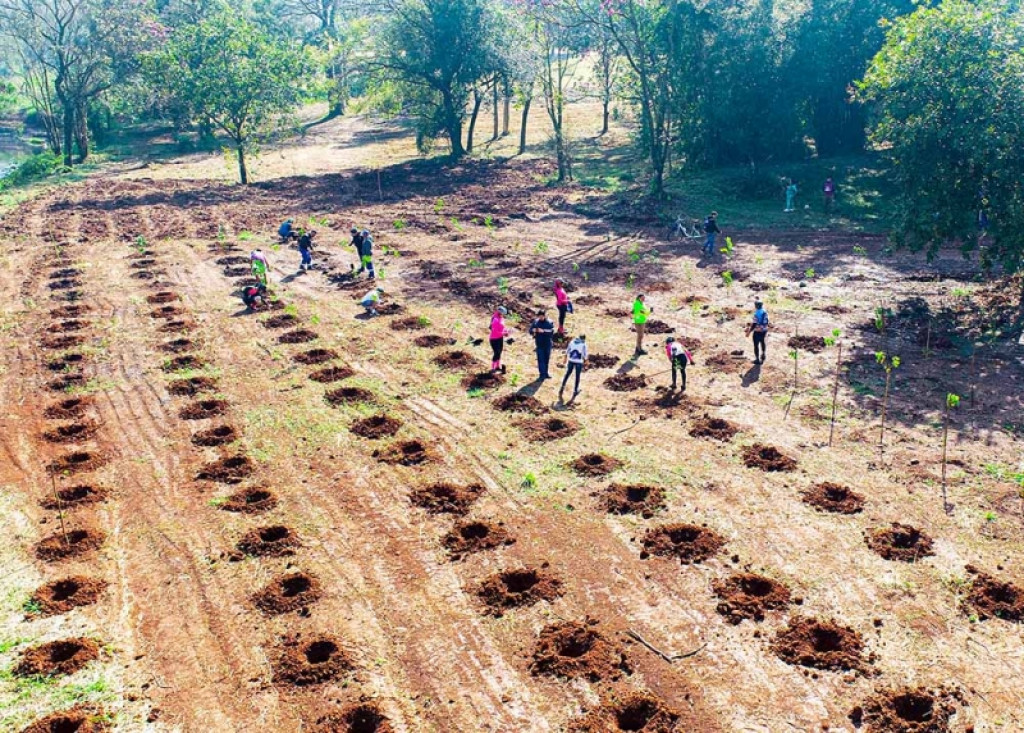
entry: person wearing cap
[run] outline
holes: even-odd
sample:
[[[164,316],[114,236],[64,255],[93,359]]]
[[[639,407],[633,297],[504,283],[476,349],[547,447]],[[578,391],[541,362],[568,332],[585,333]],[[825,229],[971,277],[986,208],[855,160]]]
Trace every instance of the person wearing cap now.
[[[507,309],[503,306],[499,306],[492,315],[489,342],[492,349],[492,357],[491,372],[506,372],[505,367],[500,363],[504,345],[504,341],[509,332],[505,324],[504,318],[508,313]]]
[[[564,282],[560,279],[556,279],[554,285],[554,293],[556,300],[556,307],[558,311],[558,325],[557,334],[564,334],[564,325],[567,313],[570,312],[571,306],[568,294],[564,288]]]
[[[360,232],[361,241],[360,248],[360,260],[361,264],[359,272],[361,272],[365,269],[370,280],[375,280],[375,272],[372,257],[372,250],[373,240],[369,230],[365,229]]]
[[[718,215],[717,211],[712,211],[705,220],[703,228],[706,235],[706,239],[702,251],[709,256],[713,256],[714,254],[716,239],[717,234],[721,233],[717,219]]]
[[[293,219],[289,218],[282,223],[278,231],[279,236],[282,243],[287,241],[294,236]]]
[[[648,353],[643,348],[643,339],[645,332],[647,321],[653,309],[646,304],[646,298],[645,294],[638,294],[633,304],[632,310],[634,327],[636,334],[636,344],[634,357],[644,355]]]
[[[311,251],[315,247],[313,240],[316,234],[316,230],[304,230],[298,238],[298,248],[301,258],[300,267],[300,271],[307,271],[313,267]]]
[[[761,301],[755,301],[755,311],[753,315],[752,320],[748,325],[746,331],[747,336],[753,334],[754,354],[754,363],[763,363],[766,358],[766,335],[770,327],[769,319]]]
[[[553,336],[555,328],[554,324],[548,319],[546,310],[541,309],[538,313],[536,319],[530,324],[529,333],[535,341],[539,374],[541,380],[550,379],[549,367],[552,348]]]
[[[351,243],[355,250],[357,257],[360,261],[360,266],[359,270],[355,271],[355,274],[359,274],[363,272],[363,267],[361,263],[362,253],[362,236],[360,232],[355,226],[350,229],[351,239]]]
[[[580,394],[580,382],[583,369],[588,357],[588,353],[585,335],[581,334],[575,338],[568,346],[566,352],[566,371],[559,392],[559,401],[563,403],[563,392],[571,374],[575,374],[574,392],[570,401]]]
[[[693,363],[692,357],[682,344],[674,336],[669,336],[666,340],[665,346],[666,354],[670,361],[672,373],[672,379],[671,390],[676,390],[676,376],[677,370],[680,374],[681,380],[681,386],[680,391],[685,392],[687,380],[686,375],[686,366]]]
[[[359,303],[364,307],[366,315],[371,316],[378,316],[379,314],[376,308],[384,294],[383,288],[376,287],[365,294]]]

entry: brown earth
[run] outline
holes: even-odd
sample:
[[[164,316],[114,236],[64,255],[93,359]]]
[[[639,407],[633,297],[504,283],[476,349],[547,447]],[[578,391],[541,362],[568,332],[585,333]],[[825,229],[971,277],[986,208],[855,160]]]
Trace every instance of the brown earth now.
[[[54,360],[47,362],[46,367],[52,371],[66,371],[74,367],[79,366],[85,361],[85,355],[76,353],[69,353],[61,356]]]
[[[82,637],[57,640],[29,648],[22,652],[17,663],[11,671],[15,675],[21,677],[44,676],[63,676],[75,673],[99,657],[100,647],[95,640]]]
[[[220,507],[226,511],[252,514],[264,512],[274,508],[279,503],[274,493],[266,489],[255,487],[251,487],[232,493]]]
[[[178,414],[182,420],[202,420],[223,415],[227,410],[228,404],[225,400],[217,399],[205,399],[191,403],[180,410]]]
[[[185,379],[174,380],[168,386],[168,392],[173,395],[184,396],[193,396],[202,392],[217,390],[217,382],[214,378],[198,376]]]
[[[450,369],[466,369],[477,368],[481,366],[478,360],[466,352],[462,351],[451,351],[434,357],[432,361],[437,365],[443,368]]]
[[[376,450],[372,453],[380,462],[390,464],[408,466],[418,465],[436,460],[436,453],[421,441],[417,440],[395,442],[383,449]]]
[[[712,417],[706,414],[695,420],[690,427],[689,434],[694,437],[706,437],[725,442],[729,441],[740,431],[735,425],[724,419]]]
[[[857,632],[834,621],[815,618],[798,617],[790,620],[789,625],[778,633],[772,643],[773,650],[782,660],[790,664],[832,671],[866,671],[864,654],[864,642]]]
[[[197,347],[197,343],[187,338],[180,338],[166,342],[160,346],[161,350],[166,352],[177,353],[190,350]],[[196,364],[196,360],[178,362],[188,364],[188,366],[179,366],[177,367],[170,365],[178,360],[174,360],[163,367],[168,371],[174,371],[184,368],[200,368],[202,363]],[[182,357],[186,360],[190,360],[190,357]]]
[[[981,619],[996,618],[1014,622],[1024,622],[1024,590],[1018,585],[997,579],[969,565],[966,570],[973,576],[972,583],[965,602],[967,607]]]
[[[54,392],[65,392],[72,388],[79,387],[85,384],[87,380],[84,374],[78,373],[66,375],[57,380],[47,383],[47,389]]]
[[[305,608],[319,600],[322,594],[322,587],[319,579],[306,573],[298,572],[278,576],[271,580],[269,584],[252,597],[253,604],[263,612],[269,615],[274,615],[287,613]]]
[[[81,484],[58,488],[55,496],[52,491],[47,492],[39,504],[44,508],[54,510],[70,508],[77,506],[101,502],[107,499],[109,492],[103,487]]]
[[[918,529],[908,525],[893,522],[890,527],[882,527],[868,530],[865,535],[865,542],[873,551],[886,559],[907,562],[915,562],[921,558],[933,555],[933,540]]]
[[[871,733],[946,733],[951,730],[950,721],[963,703],[963,696],[960,691],[950,687],[931,689],[920,687],[903,688],[878,690],[850,712],[849,718],[856,728],[865,727]]]
[[[581,475],[594,477],[605,476],[613,472],[622,466],[622,462],[613,457],[597,453],[592,453],[581,456],[573,461],[571,465],[574,471]]]
[[[164,304],[176,301],[181,299],[178,293],[170,291],[161,291],[148,296],[146,299],[147,303],[156,305],[157,304]]]
[[[239,439],[240,435],[238,431],[233,427],[229,425],[222,425],[206,429],[193,434],[191,440],[194,445],[201,446],[217,446],[231,443]]]
[[[597,354],[593,354],[588,356],[587,365],[587,369],[596,369],[613,368],[619,363],[620,359],[619,357],[613,355]]]
[[[35,590],[29,599],[33,609],[30,615],[44,617],[66,613],[77,607],[88,606],[96,603],[109,584],[105,580],[83,576],[68,576],[46,583]]]
[[[436,348],[453,344],[451,339],[438,335],[430,334],[416,337],[412,342],[417,346],[423,348]]]
[[[831,482],[823,482],[814,485],[809,490],[802,493],[803,500],[808,504],[822,511],[843,514],[855,514],[862,511],[865,503],[863,496],[842,485]]]
[[[430,325],[429,320],[415,316],[411,316],[394,320],[390,322],[389,326],[391,330],[398,331],[424,330]]]
[[[332,366],[312,372],[308,377],[313,381],[321,383],[332,383],[344,380],[354,376],[355,372],[351,368],[343,366]]]
[[[260,557],[277,557],[294,555],[297,548],[302,546],[294,530],[282,525],[271,525],[254,529],[245,534],[237,545],[239,550],[248,555]]]
[[[747,467],[769,472],[782,472],[795,470],[797,464],[794,459],[784,454],[772,445],[755,444],[744,448],[743,453],[744,462]]]
[[[738,624],[745,619],[760,621],[764,620],[766,611],[785,609],[791,602],[791,595],[789,589],[781,583],[770,578],[750,573],[739,573],[723,580],[712,581],[712,587],[716,595],[721,599],[715,609],[731,623]]]
[[[185,355],[169,359],[162,367],[163,371],[170,373],[186,370],[200,369],[207,365],[203,358],[192,355]]]
[[[328,403],[332,405],[346,405],[362,403],[371,403],[375,401],[375,395],[370,391],[362,388],[354,387],[344,387],[327,392],[324,397]]]
[[[505,383],[505,376],[500,373],[496,373],[488,371],[483,371],[464,377],[461,383],[463,388],[469,391],[480,390],[495,389],[501,386]]]
[[[308,329],[297,329],[284,333],[277,338],[278,342],[284,344],[295,344],[311,342],[319,338],[318,334]]]
[[[492,401],[492,405],[497,409],[504,412],[523,413],[538,415],[546,413],[549,409],[535,398],[529,395],[518,392],[513,392],[496,399]]]
[[[90,313],[92,309],[87,304],[76,304],[63,306],[49,311],[50,317],[55,319],[70,318],[76,318]]]
[[[73,443],[87,440],[93,436],[99,428],[97,423],[90,421],[83,421],[73,423],[65,424],[44,432],[42,437],[46,440],[53,443]]]
[[[352,433],[361,437],[375,439],[394,436],[402,427],[402,421],[384,414],[378,414],[355,421],[349,428]]]
[[[54,460],[48,465],[48,469],[51,474],[61,474],[68,475],[95,470],[107,463],[109,459],[106,455],[100,452],[78,450],[66,454]]]
[[[65,335],[61,336],[50,337],[42,340],[41,344],[44,348],[52,350],[63,350],[82,345],[85,341],[84,337],[77,335]]]
[[[189,321],[180,319],[166,321],[166,323],[157,328],[157,331],[161,333],[176,333],[187,332],[195,325]]]
[[[44,417],[51,419],[67,419],[78,418],[85,414],[85,412],[94,402],[93,398],[88,396],[84,396],[65,399],[51,405],[44,410]]]
[[[823,337],[803,335],[790,337],[787,342],[787,346],[791,349],[813,353],[819,353],[825,350],[826,344]]]
[[[317,718],[310,727],[311,733],[394,733],[394,728],[387,717],[378,705],[372,702],[360,702],[348,706],[336,712],[332,712]]]
[[[619,731],[637,731],[643,733],[680,733],[705,729],[680,719],[682,715],[651,694],[638,691],[629,691],[619,699],[605,704],[595,711],[572,723],[569,728],[570,733],[615,733]]]
[[[624,653],[605,637],[598,629],[598,622],[594,619],[587,619],[583,622],[565,621],[549,625],[541,630],[532,656],[531,671],[535,674],[543,674],[567,679],[581,678],[593,683],[603,681],[614,680],[632,673],[632,669]]]
[[[476,590],[476,594],[485,605],[487,614],[500,617],[509,609],[532,605],[542,600],[552,602],[563,594],[563,582],[544,567],[521,567],[496,573],[483,579]]]
[[[726,543],[725,539],[713,531],[705,527],[688,524],[669,524],[647,531],[642,541],[643,547],[640,557],[644,559],[651,555],[678,557],[683,564],[699,563],[714,556]]]
[[[502,546],[506,546],[516,543],[514,539],[500,522],[496,523],[482,520],[464,520],[456,523],[452,530],[442,538],[441,543],[447,551],[452,559],[457,560],[466,555]]]
[[[546,442],[564,439],[574,434],[580,430],[580,426],[576,421],[566,418],[553,416],[549,417],[540,417],[519,422],[518,426],[523,432],[527,440],[533,442]]]
[[[256,468],[254,463],[246,455],[231,455],[204,464],[196,476],[197,480],[203,480],[227,484],[237,484],[255,473]]]
[[[444,482],[441,482],[419,487],[410,494],[410,499],[415,505],[425,509],[432,514],[447,513],[459,515],[465,514],[473,503],[485,492],[485,488],[480,484],[466,485],[460,485]]]
[[[635,391],[645,388],[648,384],[647,377],[643,375],[617,374],[604,380],[604,384],[610,391],[621,392]]]
[[[612,484],[594,495],[600,496],[599,504],[605,511],[615,514],[638,514],[645,518],[653,517],[656,512],[664,508],[665,504],[665,493],[663,489],[655,486]]]
[[[313,349],[308,351],[297,354],[292,357],[293,361],[302,364],[310,365],[323,363],[340,357],[336,352],[330,349]]]
[[[35,547],[35,554],[38,559],[47,562],[59,561],[84,555],[102,546],[107,536],[102,531],[91,529],[68,529],[66,533],[59,531],[39,541]]]
[[[53,713],[36,721],[21,731],[21,733],[105,733],[111,729],[107,721],[108,717],[101,709],[85,705],[78,705],[70,709]]]
[[[305,686],[325,683],[346,675],[353,669],[353,662],[337,637],[327,634],[302,636],[298,635],[285,637],[282,641],[276,658],[272,664],[274,682],[281,685]]]
[[[89,327],[89,322],[81,320],[73,319],[51,325],[47,330],[52,333],[71,333],[83,330]]]

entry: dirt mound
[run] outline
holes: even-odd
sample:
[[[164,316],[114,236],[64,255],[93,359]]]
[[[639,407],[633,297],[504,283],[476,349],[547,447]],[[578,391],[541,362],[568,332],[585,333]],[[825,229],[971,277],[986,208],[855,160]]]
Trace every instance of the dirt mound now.
[[[442,336],[430,334],[417,337],[413,342],[416,346],[423,348],[435,348],[450,345],[452,340]]]
[[[249,258],[242,256],[224,256],[215,260],[215,263],[222,266],[239,265],[246,265],[250,262]]]
[[[468,376],[463,379],[461,384],[463,388],[469,391],[480,390],[495,389],[504,384],[505,378],[504,374],[487,371],[483,371]]]
[[[735,355],[724,353],[717,353],[709,356],[703,360],[704,365],[708,367],[711,372],[718,372],[728,374],[734,374],[743,370],[748,364],[742,354]]]
[[[297,316],[290,314],[279,314],[262,321],[262,325],[266,328],[271,329],[275,329],[289,327],[298,323],[299,321]]]
[[[379,314],[386,316],[397,315],[405,312],[405,307],[400,304],[391,302],[377,308]]]
[[[898,523],[892,523],[891,527],[868,530],[865,536],[865,541],[869,548],[886,559],[907,562],[913,562],[922,557],[933,555],[933,541],[930,537],[914,527]]]
[[[229,496],[221,506],[223,510],[234,512],[255,514],[270,510],[277,505],[277,498],[271,491],[261,488],[251,487],[239,491]]]
[[[251,271],[249,267],[241,267],[227,267],[222,270],[225,277],[245,277],[250,275]]]
[[[594,354],[589,356],[587,363],[588,369],[601,368],[613,368],[619,363],[620,358],[612,355]]]
[[[1024,621],[1024,588],[1009,582],[1000,581],[992,576],[980,571],[972,566],[968,566],[967,571],[975,576],[970,591],[967,596],[966,603],[976,614],[981,619],[997,618],[1009,621],[1020,622]]]
[[[338,358],[339,355],[334,351],[330,349],[313,349],[295,355],[291,358],[297,363],[310,365],[323,363]]]
[[[429,320],[423,317],[411,316],[394,320],[388,325],[392,330],[399,331],[422,330],[426,329],[430,324]]]
[[[295,344],[311,342],[319,338],[318,334],[308,329],[297,329],[285,333],[278,337],[278,342],[284,344]]]
[[[553,601],[562,594],[562,581],[555,577],[544,567],[524,567],[493,574],[485,578],[480,584],[476,593],[486,606],[488,615],[501,616],[507,609],[531,605],[542,600]]]
[[[49,289],[55,291],[68,290],[81,287],[82,283],[80,279],[69,278],[59,279],[60,280],[51,281],[48,285]]]
[[[706,414],[693,422],[689,431],[689,435],[693,437],[706,437],[725,442],[730,441],[739,431],[738,427],[726,420],[719,418],[711,417]]]
[[[456,369],[466,369],[478,367],[480,366],[479,362],[471,355],[464,351],[449,351],[433,358],[432,362],[443,368]]]
[[[301,544],[294,530],[282,525],[273,525],[258,528],[251,530],[242,537],[237,546],[240,551],[250,556],[265,556],[276,557],[293,555],[295,551]]]
[[[99,656],[100,647],[94,640],[82,637],[58,640],[32,647],[22,652],[18,662],[11,670],[15,676],[24,677],[70,675],[85,667],[90,662],[96,660]]]
[[[134,261],[129,265],[133,269],[144,269],[151,266],[157,264],[157,260],[154,258],[146,257]]]
[[[547,408],[540,401],[533,397],[522,393],[510,393],[494,400],[491,404],[497,409],[505,412],[522,413],[526,413],[534,415],[539,415],[547,412]]]
[[[66,537],[63,532],[58,532],[45,538],[35,545],[35,554],[38,559],[45,561],[56,561],[81,556],[99,548],[105,540],[105,534],[99,530],[83,529],[67,530]]]
[[[919,687],[880,690],[850,712],[849,718],[856,728],[866,725],[871,733],[945,733],[951,730],[949,723],[963,701],[961,693],[951,688],[928,689]]]
[[[393,436],[398,432],[403,423],[399,420],[384,414],[378,414],[355,421],[350,427],[350,431],[354,434],[365,438],[374,439]]]
[[[165,352],[178,353],[191,350],[197,346],[195,342],[187,338],[178,338],[165,343],[160,346],[160,349]],[[175,369],[170,368],[169,364],[165,364],[163,368],[167,371],[174,371]],[[185,359],[194,358],[196,357],[183,357]]]
[[[740,573],[723,580],[716,580],[711,584],[715,593],[721,600],[715,609],[733,624],[739,624],[743,619],[764,620],[766,610],[781,610],[791,603],[791,592],[785,585],[767,577],[749,573]]]
[[[49,274],[48,279],[53,280],[72,278],[77,277],[83,274],[82,270],[75,268],[63,268],[52,272]]]
[[[81,335],[64,335],[45,339],[41,343],[41,347],[51,350],[65,350],[83,344],[85,340]]]
[[[49,491],[40,502],[42,507],[49,510],[57,510],[82,505],[102,502],[106,500],[108,492],[105,488],[88,485],[76,485],[58,489],[55,496]]]
[[[682,733],[681,714],[666,706],[664,702],[650,694],[637,691],[630,691],[618,702],[605,705],[581,719],[572,723],[569,728],[570,733],[615,733],[619,731],[637,731],[643,733]]]
[[[46,331],[53,333],[71,333],[79,331],[89,327],[90,322],[78,319],[70,319],[51,325]]]
[[[240,436],[237,430],[233,427],[229,425],[221,425],[197,432],[192,436],[191,440],[194,445],[201,446],[217,446],[227,444],[238,440]]]
[[[181,299],[179,294],[171,291],[163,291],[147,296],[146,300],[147,303],[155,305],[160,304],[167,304]]]
[[[69,443],[83,441],[89,439],[98,431],[99,427],[97,423],[90,421],[82,421],[59,426],[59,427],[43,432],[44,439],[50,442],[57,443]]]
[[[410,495],[411,502],[417,506],[425,509],[431,514],[447,513],[461,515],[467,512],[471,504],[477,500],[486,490],[484,486],[477,484],[462,486],[445,482],[441,482],[416,488]]]
[[[604,386],[612,391],[621,392],[635,391],[647,387],[648,381],[645,375],[617,374],[604,380]]]
[[[824,511],[842,514],[855,514],[862,511],[865,503],[864,497],[845,486],[829,482],[817,483],[802,495],[803,501],[808,504]]]
[[[173,395],[184,396],[193,396],[199,393],[209,391],[214,391],[217,387],[217,383],[214,378],[198,376],[185,379],[175,380],[168,385],[168,392]]]
[[[582,678],[592,682],[616,679],[632,671],[627,659],[623,653],[597,630],[597,621],[588,618],[584,623],[568,621],[548,625],[541,630],[533,655],[530,669],[533,674],[545,674],[565,678]]]
[[[255,464],[245,455],[233,455],[224,457],[208,463],[203,466],[197,475],[197,480],[204,480],[227,484],[236,484],[255,473]]]
[[[53,309],[49,312],[49,316],[54,319],[69,318],[77,318],[90,312],[90,307],[81,303],[76,305],[68,305]]]
[[[222,415],[228,410],[228,404],[225,400],[217,399],[206,399],[196,401],[182,408],[179,412],[179,417],[184,420],[202,420]]]
[[[575,421],[565,418],[552,416],[538,418],[521,422],[518,425],[523,431],[527,439],[532,442],[545,442],[557,440],[568,437],[579,431],[580,427]]]
[[[791,620],[788,626],[777,634],[772,644],[773,651],[784,661],[791,664],[826,670],[865,670],[865,661],[863,655],[864,643],[860,635],[854,630],[831,621],[815,618],[799,617]]]
[[[478,520],[459,521],[442,540],[442,544],[453,559],[459,559],[464,555],[515,543],[515,541],[500,522],[496,524],[491,522]]]
[[[612,457],[603,454],[593,453],[581,456],[572,462],[571,466],[578,474],[586,476],[602,476],[607,475],[621,467],[622,462]]]
[[[192,325],[189,321],[183,320],[171,320],[157,328],[158,332],[165,333],[178,333],[185,332],[191,329]]]
[[[795,336],[788,339],[787,346],[792,349],[814,353],[819,353],[825,350],[826,346],[824,338],[817,336],[811,336],[806,335],[802,336]]]
[[[774,447],[761,444],[755,444],[744,448],[743,453],[744,462],[747,467],[759,469],[768,472],[782,472],[794,470],[797,464],[795,460],[784,454]]]
[[[202,358],[194,355],[185,355],[176,357],[167,361],[162,367],[163,371],[170,373],[186,370],[202,369],[207,363]]]
[[[110,730],[110,725],[106,722],[104,714],[98,709],[87,706],[79,705],[70,709],[50,714],[36,721],[23,730],[22,733],[105,733]]]
[[[674,332],[674,330],[671,326],[664,322],[659,320],[648,320],[646,324],[645,333],[648,334],[670,334]]]
[[[600,506],[607,512],[617,514],[639,514],[646,518],[653,517],[655,512],[665,506],[665,494],[662,488],[653,486],[612,484],[600,493]]]
[[[344,366],[333,366],[315,371],[309,375],[309,379],[321,383],[331,383],[341,381],[354,376],[355,372],[351,368]]]
[[[161,318],[168,319],[173,317],[182,315],[184,311],[181,307],[172,305],[164,305],[166,306],[152,310],[150,314],[152,318],[159,319]]]
[[[47,389],[54,392],[65,392],[73,388],[83,386],[86,382],[86,378],[84,374],[78,373],[73,374],[68,374],[58,379],[47,383]]]
[[[76,353],[69,353],[46,363],[46,368],[52,371],[67,371],[73,368],[81,365],[85,358],[84,354]]]
[[[142,280],[152,280],[157,277],[157,273],[153,271],[145,270],[141,270],[134,273],[130,276],[135,279]],[[161,272],[160,275],[164,275],[167,273]]]
[[[652,555],[678,557],[683,564],[699,563],[714,556],[726,543],[726,539],[706,527],[688,524],[676,523],[648,530],[642,541],[643,549],[640,556],[642,560]]]
[[[273,664],[273,679],[275,683],[304,686],[322,683],[335,679],[353,669],[353,662],[343,648],[340,640],[334,636],[323,634],[302,639],[301,634],[285,638]]]
[[[346,707],[338,712],[332,712],[317,718],[311,727],[312,733],[393,733],[394,729],[390,722],[377,704],[370,702],[361,702]]]
[[[44,417],[51,419],[68,419],[81,417],[87,408],[93,404],[93,397],[83,396],[85,397],[76,397],[63,400],[51,405],[44,410]]]
[[[327,392],[324,397],[328,403],[335,406],[362,403],[371,403],[375,401],[375,397],[374,393],[366,389],[355,387],[344,387]]]
[[[33,609],[32,616],[43,617],[63,614],[75,608],[94,604],[109,584],[104,580],[82,576],[69,576],[45,584],[36,589],[32,595],[29,604]]]
[[[319,600],[322,594],[321,582],[314,576],[302,572],[277,576],[267,586],[253,596],[252,600],[255,606],[268,615],[282,614],[302,609]]]
[[[407,466],[418,465],[433,460],[435,456],[432,450],[419,440],[397,441],[386,448],[374,451],[373,456],[383,463],[402,465]]]
[[[631,311],[625,309],[619,308],[610,308],[605,310],[605,315],[606,315],[612,318],[625,318],[631,315]]]
[[[72,474],[95,470],[107,462],[107,457],[102,453],[87,451],[74,451],[56,459],[48,465],[49,472],[55,474]]]

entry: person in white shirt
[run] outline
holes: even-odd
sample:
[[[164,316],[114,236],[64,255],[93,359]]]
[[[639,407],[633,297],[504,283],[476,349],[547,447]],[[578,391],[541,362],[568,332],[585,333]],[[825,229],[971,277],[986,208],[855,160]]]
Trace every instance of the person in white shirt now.
[[[565,374],[559,392],[559,402],[563,401],[563,393],[570,376],[575,372],[575,382],[572,400],[580,393],[580,380],[584,365],[588,358],[588,352],[585,335],[579,335],[571,341],[566,350],[567,361]]]

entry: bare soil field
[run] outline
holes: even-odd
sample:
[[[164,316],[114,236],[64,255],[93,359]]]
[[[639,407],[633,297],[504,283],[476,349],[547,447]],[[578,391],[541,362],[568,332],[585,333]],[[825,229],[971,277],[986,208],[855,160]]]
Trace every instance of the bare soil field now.
[[[933,260],[888,252],[884,238],[826,230],[732,231],[733,257],[701,262],[697,241],[670,242],[649,209],[576,185],[550,186],[551,165],[539,160],[475,160],[452,167],[407,160],[371,167],[363,154],[346,170],[285,170],[247,189],[160,168],[106,175],[32,199],[4,218],[0,235],[0,488],[0,730],[130,730],[135,731],[617,731],[1024,730],[1024,500],[1020,495],[1024,436],[1024,348],[1018,345],[1023,283],[985,280],[953,252]],[[527,322],[539,306],[555,312],[551,284],[566,279],[576,306],[566,325],[603,358],[583,372],[582,393],[568,405],[557,400],[564,346],[555,348],[551,381],[539,381]],[[352,225],[373,229],[385,309],[369,318],[357,302],[371,284],[353,277]],[[271,261],[272,308],[248,313],[238,297],[252,247],[261,246]],[[316,270],[300,273],[298,251],[274,242],[284,217],[317,221]],[[488,319],[498,304],[510,312],[505,375],[486,375]],[[765,364],[755,364],[744,331],[755,298],[763,298],[774,325]],[[685,394],[668,392],[667,332],[694,348]],[[628,311],[638,292],[646,292],[658,324],[637,359]],[[877,351],[902,357],[892,379],[883,452],[878,447],[884,378]],[[950,417],[946,512],[942,497],[942,410],[947,391],[964,397]]]

